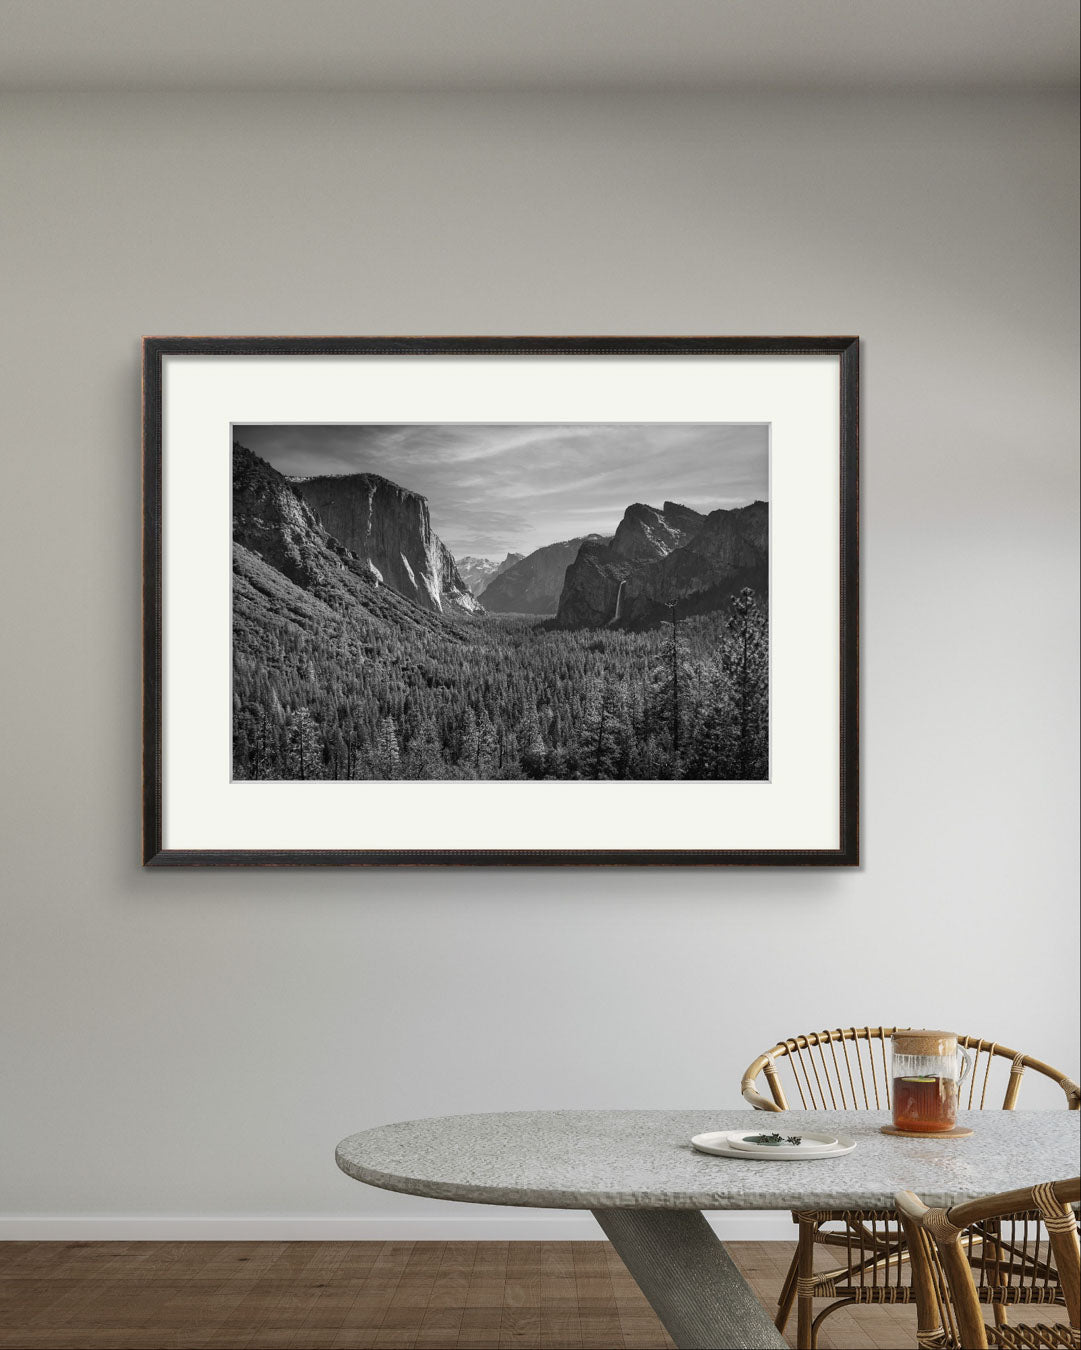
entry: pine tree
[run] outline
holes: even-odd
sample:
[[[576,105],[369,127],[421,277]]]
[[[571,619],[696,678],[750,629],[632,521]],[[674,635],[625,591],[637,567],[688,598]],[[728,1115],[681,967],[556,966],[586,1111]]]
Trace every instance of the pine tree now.
[[[494,727],[486,710],[482,710],[477,726],[476,777],[483,779],[493,778],[498,764],[499,746]]]
[[[465,709],[462,721],[461,739],[458,764],[465,777],[472,778],[477,777],[477,765],[479,750],[479,736],[476,716],[471,706]]]
[[[679,776],[686,739],[685,730],[693,672],[689,659],[686,644],[680,632],[677,606],[673,603],[668,607],[670,628],[660,663],[655,666],[651,674],[648,718],[651,729],[657,734],[658,748],[667,750],[667,772],[662,776]]]
[[[290,720],[288,731],[288,766],[290,778],[303,781],[323,778],[323,767],[317,723],[308,707],[300,707],[295,711]]]
[[[521,763],[526,775],[531,778],[539,779],[544,777],[547,769],[547,749],[535,708],[529,710],[525,719],[521,724],[518,733]]]
[[[738,597],[732,597],[732,614],[728,621],[724,650],[725,668],[731,682],[735,728],[735,755],[739,779],[760,779],[768,777],[768,636],[766,620],[750,588],[744,588]]]
[[[434,721],[429,717],[421,722],[409,744],[405,773],[410,779],[423,780],[439,779],[445,776],[442,755],[442,748],[437,728]]]
[[[705,678],[700,719],[690,747],[685,776],[694,779],[730,779],[739,777],[738,746],[730,681],[722,663],[714,666]]]
[[[340,730],[336,728],[331,735],[328,742],[329,769],[328,776],[335,780],[348,777],[347,768],[347,750],[344,739]]]
[[[678,621],[677,606],[673,603],[670,607],[671,634],[666,662],[670,689],[671,716],[671,736],[674,757],[678,761],[680,754],[681,695],[680,684],[680,654],[678,638]]]
[[[578,772],[580,777],[595,780],[620,778],[629,756],[629,730],[624,692],[622,687],[609,678],[598,677],[592,681],[587,697],[578,749]]]
[[[519,779],[523,777],[517,735],[512,729],[505,733],[502,749],[500,768],[500,777],[504,779]]]
[[[397,779],[400,775],[400,750],[395,722],[391,717],[387,716],[381,720],[376,746],[375,763],[379,777],[383,779]]]

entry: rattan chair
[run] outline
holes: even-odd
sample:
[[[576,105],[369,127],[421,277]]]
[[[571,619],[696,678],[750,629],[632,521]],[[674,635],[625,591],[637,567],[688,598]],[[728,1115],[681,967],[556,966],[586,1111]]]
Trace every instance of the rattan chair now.
[[[1073,1206],[1081,1200],[1081,1177],[984,1198],[948,1209],[929,1208],[912,1192],[900,1192],[895,1201],[907,1240],[918,1321],[917,1344],[929,1350],[982,1350],[986,1347],[1047,1347],[1053,1350],[1074,1350],[1081,1345],[1081,1252]],[[996,1312],[1008,1304],[1065,1305],[1070,1323],[1008,1325],[1002,1321],[986,1324],[980,1304],[991,1304]]]
[[[783,1331],[795,1301],[797,1308],[797,1345],[800,1350],[813,1350],[821,1323],[837,1309],[851,1304],[876,1305],[914,1302],[912,1287],[904,1277],[908,1266],[903,1234],[892,1211],[794,1211],[798,1232],[797,1249],[781,1292],[775,1324]],[[742,1096],[757,1110],[777,1112],[789,1109],[886,1110],[891,1108],[888,1045],[893,1027],[856,1027],[809,1033],[781,1041],[756,1059],[742,1077]],[[1026,1069],[1045,1076],[1062,1088],[1067,1108],[1077,1110],[1081,1104],[1081,1091],[1076,1083],[1047,1064],[989,1040],[959,1034],[957,1043],[969,1051],[973,1065],[961,1087],[961,1109],[1014,1108]],[[824,1272],[813,1269],[816,1245],[843,1253],[841,1264]],[[756,1082],[762,1074],[769,1096],[763,1095]],[[815,1300],[832,1300],[816,1315]]]

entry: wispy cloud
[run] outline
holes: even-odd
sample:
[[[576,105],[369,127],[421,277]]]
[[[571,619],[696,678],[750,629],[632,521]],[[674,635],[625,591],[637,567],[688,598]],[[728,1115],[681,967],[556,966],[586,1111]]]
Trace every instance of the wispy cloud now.
[[[768,427],[763,424],[639,423],[551,424],[289,425],[244,425],[233,428],[237,438],[285,474],[376,472],[428,498],[434,528],[455,554],[501,557],[508,551],[529,552],[548,543],[590,532],[612,533],[629,503],[675,501],[705,511],[768,497]]]

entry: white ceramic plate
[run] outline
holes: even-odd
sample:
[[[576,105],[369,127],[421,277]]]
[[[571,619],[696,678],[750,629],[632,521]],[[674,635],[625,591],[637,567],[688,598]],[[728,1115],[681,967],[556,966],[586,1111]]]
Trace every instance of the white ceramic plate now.
[[[798,1145],[790,1144],[786,1141],[777,1145],[756,1144],[751,1141],[760,1135],[772,1132],[765,1129],[758,1131],[733,1131],[727,1132],[729,1144],[734,1148],[764,1157],[774,1156],[781,1153],[804,1157],[819,1153],[836,1151],[838,1140],[836,1135],[813,1132],[804,1132],[800,1134],[801,1141]],[[785,1139],[783,1130],[778,1132]]]
[[[842,1156],[856,1148],[856,1141],[849,1136],[839,1135],[833,1148],[814,1151],[809,1151],[798,1146],[765,1146],[761,1151],[736,1148],[731,1141],[732,1134],[745,1135],[747,1130],[704,1133],[693,1137],[690,1143],[699,1151],[717,1156],[739,1158],[748,1161],[805,1161]]]

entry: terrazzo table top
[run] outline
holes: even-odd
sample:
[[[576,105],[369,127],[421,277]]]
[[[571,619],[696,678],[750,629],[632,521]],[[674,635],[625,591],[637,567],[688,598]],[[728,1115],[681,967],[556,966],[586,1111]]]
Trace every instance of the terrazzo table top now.
[[[335,1156],[340,1169],[357,1180],[388,1190],[455,1201],[550,1208],[740,1209],[891,1208],[896,1190],[913,1190],[930,1205],[950,1205],[992,1193],[1077,1174],[1081,1113],[1062,1110],[960,1112],[957,1121],[975,1131],[969,1139],[912,1139],[882,1135],[879,1126],[890,1122],[889,1112],[786,1112],[777,1116],[745,1110],[705,1111],[569,1111],[463,1115],[390,1124],[349,1136],[339,1144]],[[768,1126],[790,1133],[817,1130],[848,1134],[858,1142],[855,1151],[837,1158],[792,1162],[746,1160],[704,1155],[691,1148],[691,1136],[710,1131]]]

